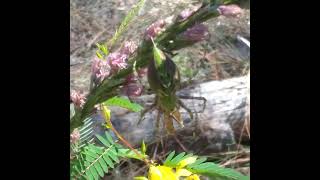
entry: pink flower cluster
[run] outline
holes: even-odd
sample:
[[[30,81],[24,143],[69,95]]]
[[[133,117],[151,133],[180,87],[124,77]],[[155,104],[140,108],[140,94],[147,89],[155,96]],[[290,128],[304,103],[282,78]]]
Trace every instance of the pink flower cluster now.
[[[239,6],[235,5],[222,5],[218,7],[218,11],[219,11],[221,15],[228,17],[234,17],[239,16],[242,12],[243,14],[243,11]]]
[[[123,46],[120,50],[120,53],[130,55],[132,55],[137,48],[137,45],[132,41],[126,41]]]
[[[97,84],[101,83],[103,79],[104,79],[110,75],[111,68],[107,61],[99,59],[100,58],[96,57],[93,60],[91,70],[93,77],[93,81]]]
[[[127,62],[128,56],[127,54],[123,54],[119,52],[112,52],[114,53],[110,53],[107,58],[107,63],[108,61],[110,68],[111,66],[111,71],[112,73],[116,73],[118,71],[127,67]]]
[[[85,95],[77,91],[73,90],[71,92],[70,98],[71,96],[71,100],[75,106],[75,107],[80,108],[82,108],[85,103]]]
[[[197,24],[192,27],[187,29],[186,31],[182,33],[182,38],[186,40],[196,42],[204,40],[208,38],[209,36],[209,32],[207,26],[206,26],[203,24]]]
[[[146,39],[150,39],[155,37],[162,32],[165,25],[166,24],[164,20],[160,20],[156,21],[156,22],[152,24],[146,29],[145,34]]]
[[[130,55],[132,55],[137,48],[136,44],[132,41],[128,41],[124,43],[124,45],[120,49],[114,52],[109,54],[106,60],[102,60],[96,57],[93,59],[92,68],[91,70],[94,83],[97,84],[101,83],[104,79],[117,72],[122,69],[126,68],[127,66],[127,62]]]
[[[73,129],[75,130],[71,133],[70,138],[70,142],[73,144],[79,141],[80,137],[80,133],[79,133],[78,129]]]

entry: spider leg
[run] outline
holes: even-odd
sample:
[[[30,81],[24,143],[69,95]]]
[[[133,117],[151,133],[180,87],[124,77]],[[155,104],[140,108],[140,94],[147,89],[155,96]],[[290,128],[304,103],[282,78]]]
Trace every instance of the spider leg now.
[[[157,115],[156,122],[156,135],[158,136],[159,135],[160,123],[160,112],[159,110]]]
[[[141,113],[140,118],[137,124],[139,125],[142,121],[143,119],[144,121],[144,117],[147,112],[151,111],[155,108],[156,104],[156,102],[154,102],[151,106],[144,109]]]
[[[160,122],[160,111],[158,111],[156,121],[155,138],[156,136],[156,144],[153,155],[153,159],[157,158],[156,157],[157,151],[159,144],[158,138],[159,134]],[[160,142],[163,148],[162,137],[160,137],[160,138]]]
[[[193,119],[193,114],[191,110],[179,99],[178,100],[178,104],[184,109],[188,112],[191,119],[192,121]]]
[[[178,95],[179,98],[184,99],[193,99],[200,100],[204,101],[202,110],[199,112],[197,113],[201,113],[204,112],[205,108],[206,108],[206,104],[207,100],[203,97],[196,97],[188,96]]]

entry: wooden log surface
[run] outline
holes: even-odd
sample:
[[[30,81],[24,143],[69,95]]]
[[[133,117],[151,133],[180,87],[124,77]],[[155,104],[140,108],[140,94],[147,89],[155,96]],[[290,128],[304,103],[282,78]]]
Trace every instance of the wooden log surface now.
[[[179,127],[179,125],[175,124],[177,131],[178,137],[183,144],[188,148],[199,153],[203,152],[219,152],[234,148],[241,133],[244,129],[245,119],[249,116],[248,112],[249,104],[249,76],[244,76],[235,78],[218,81],[212,81],[192,86],[179,91],[178,95],[198,97],[204,97],[207,101],[205,110],[200,113],[194,113],[194,119],[191,120],[188,113],[183,109],[180,110],[185,124],[184,128]],[[141,115],[139,113],[135,113],[116,107],[111,107],[112,115],[112,121],[116,129],[133,145],[139,145],[143,139],[146,143],[150,143],[156,140],[155,131],[155,125],[157,110],[146,114],[145,118],[140,125],[136,125]],[[203,107],[203,101],[192,99],[182,99],[185,105],[192,110],[199,112]],[[154,100],[154,95],[147,95],[134,99],[134,100],[145,107],[150,106]],[[95,115],[94,119],[98,122],[104,122],[100,115]],[[248,134],[245,130],[242,139],[249,141]],[[165,131],[160,134],[165,135]]]

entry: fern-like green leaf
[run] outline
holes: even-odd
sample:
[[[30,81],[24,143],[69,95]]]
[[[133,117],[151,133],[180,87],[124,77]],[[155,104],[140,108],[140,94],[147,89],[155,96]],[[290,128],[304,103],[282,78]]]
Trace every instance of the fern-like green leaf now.
[[[144,154],[145,155],[141,154],[143,153],[137,150],[138,154],[139,152],[141,156],[140,156],[135,153],[135,152],[130,149],[125,149],[121,148],[123,149],[118,149],[118,153],[120,157],[130,158],[131,159],[135,159],[142,160],[141,155],[142,156],[144,157],[142,158],[147,158],[148,156]]]
[[[107,106],[118,106],[124,108],[125,108],[134,112],[138,112],[142,110],[144,108],[140,105],[135,103],[130,102],[128,99],[126,99],[119,97],[114,97],[104,102],[103,104]]]
[[[98,173],[97,173],[95,168],[92,166],[89,168],[89,170],[94,178],[96,180],[100,179],[99,178]]]
[[[182,160],[183,160],[183,158],[186,153],[184,152],[183,152],[179,154],[171,160],[166,163],[165,165],[170,167],[174,167],[175,166]]]
[[[111,48],[115,43],[123,32],[127,29],[130,23],[138,13],[143,5],[144,5],[145,1],[146,0],[139,0],[139,1],[129,12],[121,23],[119,27],[116,31],[113,37],[108,41],[107,46],[108,46],[110,50]]]
[[[104,175],[104,173],[100,163],[95,163],[94,166],[100,177],[103,177]]]
[[[102,143],[104,145],[103,147],[97,146],[93,144],[88,144],[84,147],[82,149],[81,153],[84,157],[83,158],[79,158],[80,162],[83,161],[83,167],[79,166],[73,166],[73,170],[72,177],[78,177],[74,179],[77,179],[82,176],[85,176],[87,180],[88,179],[99,179],[99,177],[104,177],[104,174],[107,173],[109,168],[114,168],[114,164],[120,162],[119,158],[117,157],[121,157],[118,152],[116,147],[115,146],[116,143],[113,140],[111,136],[107,131],[106,133],[106,137],[104,137],[97,135],[96,136]]]
[[[187,164],[184,168],[193,173],[206,176],[211,177],[227,180],[249,180],[249,176],[245,176],[238,172],[232,169],[220,167],[220,166],[212,162],[206,162],[206,158],[200,158],[196,160],[191,164]],[[174,151],[169,154],[164,163],[165,166],[176,168],[178,167],[180,162],[182,163],[182,161],[190,157],[196,158],[198,157],[191,154],[187,154],[183,152],[179,154],[174,157],[175,152]]]
[[[107,139],[110,144],[114,144],[113,138],[112,138],[110,134],[106,131],[105,134]]]
[[[89,144],[88,146],[90,151],[93,151],[94,153],[101,154],[103,153],[103,148],[101,147],[96,146],[92,144]]]
[[[111,144],[105,139],[101,136],[97,134],[96,136],[103,145],[107,147],[111,146]]]
[[[114,148],[110,148],[110,154],[109,155],[111,159],[118,163],[120,162],[120,161],[117,156],[117,154]]]
[[[187,166],[187,169],[192,172],[195,173],[208,176],[211,177],[219,177],[228,180],[249,180],[249,176],[245,176],[238,172],[232,169],[226,168],[221,167],[216,164],[212,162],[206,162],[193,166]]]
[[[165,165],[167,165],[171,160],[174,156],[175,155],[175,151],[172,151],[168,156],[165,161],[164,164]]]
[[[72,161],[71,168],[71,175],[72,179],[92,179],[96,180],[100,178],[104,177],[105,173],[108,173],[110,169],[114,168],[116,164],[120,162],[120,157],[127,157],[127,158],[131,156],[133,158],[140,159],[140,157],[135,157],[136,155],[128,149],[124,149],[122,145],[118,144],[106,130],[105,135],[106,136],[96,135],[97,139],[100,141],[102,146],[99,146],[94,144],[90,144],[86,143],[84,147],[80,148],[80,153],[76,155],[76,160]]]
[[[93,158],[97,158],[100,156],[95,152],[93,151],[95,150],[90,149],[86,151],[85,152],[86,156],[87,154],[87,158],[88,156]]]
[[[94,132],[93,129],[93,121],[92,117],[91,117],[84,119],[84,124],[79,128],[80,138],[79,147],[81,148],[83,147],[88,143],[92,142],[94,138],[93,133]]]
[[[108,167],[106,163],[103,159],[99,158],[101,159],[98,160],[102,168],[105,173],[108,173]]]
[[[113,165],[112,161],[106,153],[105,155],[104,153],[103,158],[108,165],[112,168],[114,168],[114,163]]]
[[[200,164],[206,161],[208,159],[204,157],[199,159],[198,159],[193,163],[187,166],[190,168],[192,168],[192,167]]]
[[[92,174],[88,171],[86,171],[86,177],[90,180],[94,180],[94,178]]]
[[[91,156],[87,155],[86,157],[86,161],[90,162],[91,163],[95,161],[95,158]]]

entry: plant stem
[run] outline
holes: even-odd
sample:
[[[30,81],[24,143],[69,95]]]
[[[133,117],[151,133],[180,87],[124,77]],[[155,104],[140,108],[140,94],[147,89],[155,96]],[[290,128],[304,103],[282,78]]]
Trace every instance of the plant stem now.
[[[103,112],[103,117],[109,126],[112,131],[113,131],[120,140],[121,141],[128,147],[138,156],[147,164],[145,165],[149,165],[149,164],[148,160],[141,155],[137,150],[133,148],[129,142],[124,138],[122,136],[114,127],[110,119],[106,117],[106,116]],[[101,104],[100,103],[101,109],[103,109],[103,105]]]

